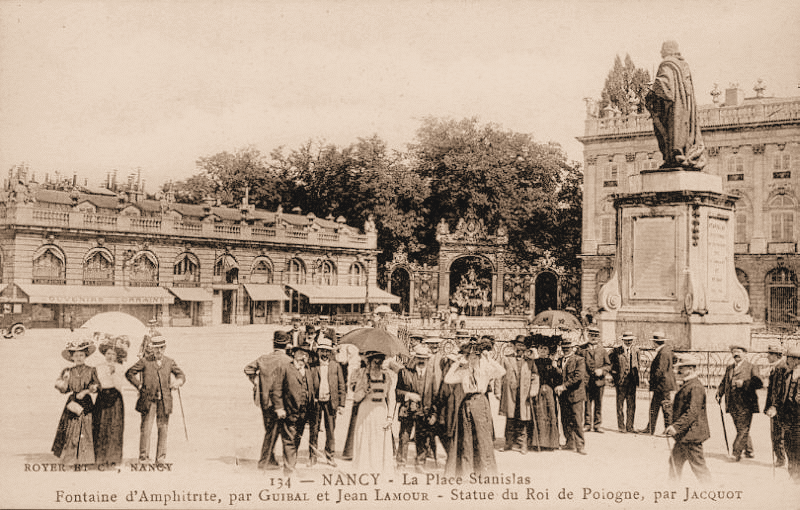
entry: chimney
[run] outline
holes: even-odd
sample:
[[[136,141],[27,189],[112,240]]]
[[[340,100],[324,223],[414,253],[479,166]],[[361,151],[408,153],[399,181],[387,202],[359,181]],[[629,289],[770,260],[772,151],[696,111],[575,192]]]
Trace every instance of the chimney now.
[[[738,84],[731,84],[729,88],[726,89],[725,100],[725,107],[735,106],[739,106],[743,104],[744,100],[744,91],[740,89]]]

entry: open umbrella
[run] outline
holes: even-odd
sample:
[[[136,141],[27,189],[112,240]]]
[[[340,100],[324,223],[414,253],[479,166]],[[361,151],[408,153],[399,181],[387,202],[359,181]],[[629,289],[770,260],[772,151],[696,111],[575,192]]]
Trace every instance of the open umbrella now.
[[[384,353],[388,356],[392,356],[398,354],[409,355],[408,349],[398,337],[382,329],[365,327],[352,330],[341,337],[340,343],[356,345],[361,353],[372,351]]]
[[[390,306],[383,304],[378,306],[374,309],[375,314],[376,313],[381,314],[392,313],[392,310]]]
[[[95,338],[96,341],[102,341],[104,337],[117,337],[124,336],[129,340],[131,346],[139,345],[148,329],[139,319],[131,315],[121,312],[104,312],[95,315],[84,323],[79,329],[82,335],[89,335]]]
[[[542,326],[556,329],[572,330],[581,329],[582,325],[578,318],[568,312],[560,310],[546,310],[536,315],[531,323],[534,326]]]

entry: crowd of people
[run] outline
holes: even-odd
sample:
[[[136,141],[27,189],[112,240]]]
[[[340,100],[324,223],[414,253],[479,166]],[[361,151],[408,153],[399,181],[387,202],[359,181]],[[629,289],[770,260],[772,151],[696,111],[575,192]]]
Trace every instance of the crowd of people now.
[[[602,424],[602,400],[607,379],[616,387],[617,430],[621,433],[655,434],[659,415],[663,415],[663,434],[675,440],[670,461],[670,474],[678,478],[686,461],[702,483],[711,480],[703,455],[703,442],[710,438],[705,387],[698,379],[699,360],[690,355],[677,356],[663,332],[654,332],[651,339],[658,346],[649,369],[649,422],[643,430],[633,430],[642,359],[634,334],[624,332],[618,345],[609,350],[600,343],[600,330],[590,325],[580,340],[538,334],[520,335],[499,350],[491,336],[472,336],[464,330],[456,331],[456,350],[442,348],[442,337],[410,335],[407,355],[392,355],[376,350],[359,351],[353,344],[341,343],[335,329],[295,325],[290,331],[275,331],[270,352],[245,365],[244,372],[253,384],[255,404],[261,407],[265,430],[258,467],[266,470],[283,468],[287,477],[296,473],[300,443],[308,428],[308,466],[321,462],[336,467],[338,458],[351,462],[355,471],[391,473],[411,468],[422,473],[444,466],[445,475],[497,474],[496,451],[527,453],[566,450],[586,455],[586,434],[608,431]],[[61,355],[74,365],[63,370],[55,387],[68,396],[51,450],[65,464],[121,464],[124,427],[123,369],[131,341],[127,338],[107,336],[100,339],[71,339]],[[731,416],[736,432],[730,452],[731,463],[754,455],[750,431],[753,414],[761,412],[756,391],[766,382],[766,401],[762,411],[770,418],[774,466],[786,465],[793,481],[800,482],[800,347],[769,347],[770,370],[763,380],[757,367],[747,359],[745,346],[732,345],[732,359],[716,391],[716,402]],[[187,378],[174,360],[164,355],[167,339],[151,328],[136,361],[124,374],[139,393],[135,408],[141,415],[139,462],[150,462],[150,438],[154,421],[158,429],[155,463],[166,461],[168,421],[173,409],[173,394]],[[336,430],[350,394],[353,402],[342,456],[336,457]],[[494,425],[490,398],[498,399],[498,413],[506,418],[502,441]],[[105,360],[92,368],[84,362],[98,348]],[[279,437],[283,446],[282,467],[274,453]],[[325,445],[319,449],[320,431],[325,430]],[[411,441],[416,446],[409,460]]]
[[[637,392],[643,360],[634,335],[625,331],[618,345],[609,350],[600,343],[600,329],[590,325],[579,341],[538,334],[519,335],[498,358],[491,336],[476,337],[457,331],[458,352],[445,353],[439,337],[410,335],[408,356],[389,356],[378,351],[338,355],[348,344],[338,344],[334,329],[275,332],[274,351],[249,364],[244,370],[259,390],[266,431],[259,468],[280,469],[274,453],[278,435],[274,431],[280,426],[286,475],[294,474],[304,423],[309,423],[309,466],[321,458],[336,467],[334,435],[337,414],[341,414],[349,388],[354,402],[342,459],[352,461],[355,470],[390,473],[411,468],[424,473],[444,465],[445,475],[492,474],[497,473],[496,451],[531,452],[567,450],[586,456],[586,432],[603,433],[601,408],[607,378],[616,386],[617,431],[621,433],[655,434],[659,415],[663,415],[663,434],[674,440],[669,473],[678,478],[687,461],[700,481],[710,481],[701,446],[710,436],[706,406],[706,389],[698,379],[698,360],[690,355],[677,357],[663,331],[653,333],[651,340],[658,346],[649,371],[650,404],[648,426],[634,431]],[[791,477],[800,483],[797,377],[800,348],[790,348],[784,361],[780,349],[771,346],[769,383],[765,413],[771,417],[776,466],[782,466],[788,457]],[[727,369],[716,395],[733,417],[737,433],[730,461],[739,461],[741,454],[750,455],[749,422],[758,405],[755,390],[762,386],[759,371],[745,359],[743,346],[731,346],[734,362]],[[497,447],[490,398],[498,398],[498,413],[505,417],[505,429]],[[322,420],[327,434],[324,453],[316,447]],[[306,370],[302,384],[297,383],[300,367]],[[393,423],[399,425],[399,437],[393,438]],[[409,459],[409,443],[416,445]],[[263,397],[266,387],[271,398]],[[292,408],[288,414],[278,410]]]

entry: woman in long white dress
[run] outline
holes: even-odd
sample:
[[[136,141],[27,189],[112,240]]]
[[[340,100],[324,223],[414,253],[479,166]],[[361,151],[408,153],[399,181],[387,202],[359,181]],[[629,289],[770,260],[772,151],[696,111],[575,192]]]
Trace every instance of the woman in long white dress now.
[[[354,471],[390,474],[394,472],[394,464],[392,426],[396,398],[395,394],[397,377],[394,371],[382,368],[386,355],[376,352],[369,352],[364,354],[367,360],[366,370],[362,371],[355,387],[354,402],[359,403],[355,426],[353,450],[354,456],[353,465]]]

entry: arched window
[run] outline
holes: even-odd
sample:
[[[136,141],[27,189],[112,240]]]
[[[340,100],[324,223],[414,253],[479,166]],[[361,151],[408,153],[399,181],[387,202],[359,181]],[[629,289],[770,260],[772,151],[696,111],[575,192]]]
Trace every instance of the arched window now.
[[[178,256],[177,261],[173,267],[173,285],[178,286],[199,286],[200,280],[200,268],[198,258],[192,253],[187,252]]]
[[[263,257],[260,257],[254,262],[251,273],[250,282],[262,284],[271,284],[273,281],[273,275],[272,266],[269,260]]]
[[[306,276],[306,271],[305,266],[301,260],[295,258],[288,261],[287,266],[287,284],[305,284]]]
[[[797,306],[797,279],[794,272],[786,268],[781,267],[772,270],[767,275],[767,286],[769,298],[766,321],[773,324],[796,324]]]
[[[129,286],[144,287],[153,286],[158,286],[158,262],[154,254],[147,252],[143,252],[134,256],[129,265],[129,279],[128,277]]]
[[[234,284],[238,283],[238,274],[239,268],[238,263],[232,255],[226,253],[218,259],[214,266],[214,276],[216,281],[222,280],[226,283],[230,284]]]
[[[365,286],[365,271],[363,266],[361,263],[355,262],[350,267],[348,277],[348,284],[352,286]]]
[[[34,255],[33,266],[33,277],[32,282],[35,284],[66,285],[65,270],[65,258],[61,250],[53,246],[41,247]]]
[[[319,264],[315,278],[315,285],[328,286],[337,285],[336,274],[336,270],[332,261],[324,260]]]
[[[96,249],[88,253],[83,265],[83,285],[88,285],[109,286],[114,284],[114,266],[113,257],[109,251],[105,249]]]
[[[777,195],[770,203],[771,242],[792,242],[794,239],[794,212],[795,206],[794,202],[789,196],[783,195]]]

